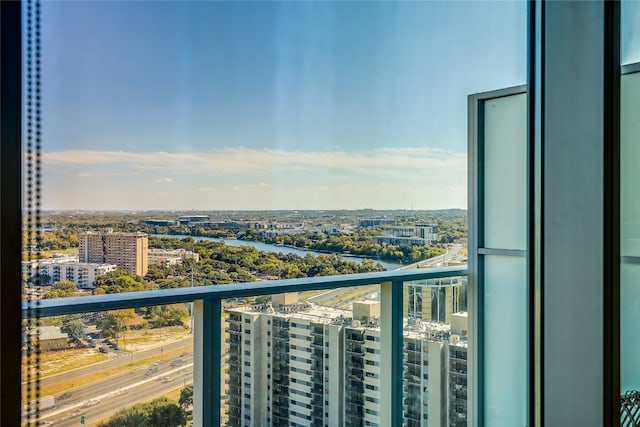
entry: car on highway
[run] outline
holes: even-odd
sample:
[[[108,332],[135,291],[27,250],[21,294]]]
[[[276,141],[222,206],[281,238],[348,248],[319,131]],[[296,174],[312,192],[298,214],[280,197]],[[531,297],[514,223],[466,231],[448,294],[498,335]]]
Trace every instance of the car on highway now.
[[[163,383],[168,383],[174,381],[175,378],[173,377],[164,377],[162,380]]]
[[[87,407],[89,407],[97,405],[101,402],[100,401],[99,399],[91,399],[87,401],[84,406]]]
[[[58,397],[59,400],[63,400],[68,398],[72,396],[72,392],[68,391],[66,391]]]
[[[170,365],[171,367],[175,367],[180,366],[184,364],[184,360],[180,359],[175,359],[177,360],[172,361]]]

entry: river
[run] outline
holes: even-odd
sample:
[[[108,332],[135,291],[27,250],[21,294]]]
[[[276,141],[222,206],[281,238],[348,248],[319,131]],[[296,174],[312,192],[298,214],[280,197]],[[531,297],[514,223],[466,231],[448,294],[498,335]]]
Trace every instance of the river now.
[[[171,238],[182,239],[187,237],[191,237],[196,241],[202,241],[200,240],[220,242],[230,246],[252,246],[260,251],[276,253],[293,254],[303,257],[307,254],[320,255],[320,252],[271,244],[260,242],[231,239],[226,239],[210,237],[182,235],[152,234],[151,236],[163,238]],[[398,269],[403,265],[374,259],[373,261],[379,263],[389,271]],[[343,260],[361,263],[365,259],[357,256],[345,256],[341,254],[338,254]]]

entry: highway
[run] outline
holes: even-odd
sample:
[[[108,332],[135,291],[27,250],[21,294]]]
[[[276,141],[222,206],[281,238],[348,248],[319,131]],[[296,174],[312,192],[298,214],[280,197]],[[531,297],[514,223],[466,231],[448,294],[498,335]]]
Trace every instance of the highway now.
[[[68,390],[69,396],[57,395],[56,400],[57,406],[41,413],[40,420],[54,421],[54,425],[78,425],[79,415],[85,415],[87,423],[96,422],[108,417],[118,410],[137,402],[148,401],[192,382],[193,357],[191,352],[186,352],[178,357],[163,360],[118,374],[108,378]]]
[[[131,363],[131,353],[124,351],[117,351],[109,349],[109,355],[114,358],[91,365],[57,374],[41,378],[39,382],[41,386],[49,385],[79,377],[84,375],[91,374],[97,371],[129,364]],[[192,338],[186,338],[181,340],[171,342],[161,346],[146,350],[133,352],[133,361],[140,360],[149,357],[154,356],[180,348],[194,343]],[[24,382],[23,389],[26,389],[28,383]]]

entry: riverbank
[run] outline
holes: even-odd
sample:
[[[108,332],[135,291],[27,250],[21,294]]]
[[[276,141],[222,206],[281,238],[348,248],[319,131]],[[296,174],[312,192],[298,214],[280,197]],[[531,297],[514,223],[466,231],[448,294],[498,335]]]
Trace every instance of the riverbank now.
[[[366,259],[371,260],[378,263],[384,267],[389,271],[395,270],[403,267],[403,264],[394,263],[358,255],[338,253],[328,251],[326,252],[321,252],[317,250],[313,250],[303,249],[286,245],[280,245],[272,244],[256,241],[243,240],[224,238],[220,238],[201,236],[182,235],[160,234],[151,234],[150,236],[162,238],[170,238],[183,239],[189,237],[197,241],[211,241],[220,242],[230,246],[252,246],[260,251],[276,253],[293,254],[303,257],[308,254],[316,255],[329,254],[333,254],[338,255],[343,261],[352,261],[360,263]]]

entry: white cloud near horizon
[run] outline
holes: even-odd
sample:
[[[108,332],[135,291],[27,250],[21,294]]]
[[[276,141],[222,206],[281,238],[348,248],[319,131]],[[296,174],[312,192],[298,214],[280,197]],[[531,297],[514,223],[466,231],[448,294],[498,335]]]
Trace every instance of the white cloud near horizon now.
[[[42,153],[44,209],[357,209],[362,208],[391,209],[433,209],[466,207],[467,153],[427,148],[393,148],[362,151],[333,151],[311,152],[264,149],[233,148],[214,152],[183,153],[71,150]],[[143,185],[149,182],[171,183],[171,186]],[[92,171],[79,181],[78,175]]]
[[[364,152],[348,152],[344,151],[320,152],[287,151],[277,150],[255,150],[243,148],[236,148],[216,152],[188,153],[150,152],[140,153],[120,151],[71,150],[42,153],[42,162],[52,165],[78,166],[127,165],[141,171],[163,170],[182,171],[207,170],[222,173],[243,173],[262,170],[283,169],[303,169],[321,167],[336,169],[357,170],[361,172],[371,171],[371,167],[388,169],[400,166],[404,168],[424,168],[429,163],[438,163],[462,157],[466,160],[466,153],[453,152],[446,150],[423,148],[378,149]]]

